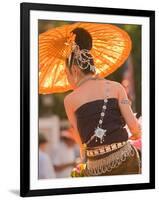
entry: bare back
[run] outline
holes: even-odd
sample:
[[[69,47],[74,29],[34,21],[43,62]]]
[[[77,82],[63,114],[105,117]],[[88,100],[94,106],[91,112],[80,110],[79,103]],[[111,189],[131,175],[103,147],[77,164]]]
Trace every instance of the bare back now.
[[[120,83],[113,81],[105,80],[107,79],[100,80],[96,79],[98,80],[91,80],[87,81],[79,87],[77,88],[71,93],[65,97],[64,102],[66,112],[69,120],[72,125],[77,133],[78,133],[77,125],[77,121],[75,113],[76,112],[78,108],[87,103],[92,102],[96,100],[99,100],[107,98],[109,99],[114,98],[118,100],[118,105],[121,113],[124,118],[126,123],[129,128],[130,132],[134,134],[138,133],[138,136],[134,136],[135,138],[139,137],[141,132],[141,128],[131,108],[130,102],[127,96],[126,92],[124,88]],[[78,138],[79,143],[81,144],[80,138]]]
[[[90,80],[83,84],[78,88],[71,93],[71,100],[72,108],[74,111],[81,106],[86,103],[100,99],[102,99],[106,98],[106,95],[108,95],[107,98],[118,98],[117,87],[117,82],[112,81],[104,79],[98,80],[99,79],[95,80]]]

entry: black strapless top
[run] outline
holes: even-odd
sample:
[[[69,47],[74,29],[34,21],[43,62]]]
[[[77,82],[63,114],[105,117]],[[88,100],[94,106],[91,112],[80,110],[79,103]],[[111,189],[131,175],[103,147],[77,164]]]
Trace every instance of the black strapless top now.
[[[108,98],[107,107],[104,118],[103,119],[102,128],[107,130],[107,134],[104,138],[104,142],[101,144],[109,144],[117,142],[120,142],[128,140],[128,134],[125,128],[124,127],[126,124],[124,119],[121,114],[118,104],[118,99],[116,98]],[[100,113],[101,113],[104,100],[103,99],[100,99],[89,102],[88,102],[82,105],[78,108],[76,109],[75,113],[77,120],[77,126],[82,142],[83,143],[87,142],[94,133],[94,131],[98,124],[98,122],[100,118]],[[95,138],[88,144],[88,147],[93,147],[101,145],[99,138],[96,143]]]

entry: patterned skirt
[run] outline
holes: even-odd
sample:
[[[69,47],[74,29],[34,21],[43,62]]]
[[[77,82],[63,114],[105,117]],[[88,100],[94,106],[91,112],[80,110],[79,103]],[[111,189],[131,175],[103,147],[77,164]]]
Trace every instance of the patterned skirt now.
[[[96,156],[92,158],[87,157],[86,166],[86,167],[83,173],[84,173],[84,176],[98,176],[117,175],[121,175],[136,174],[140,174],[141,172],[141,160],[138,152],[136,148],[129,143],[126,144],[126,145],[112,152],[105,154],[101,156]]]

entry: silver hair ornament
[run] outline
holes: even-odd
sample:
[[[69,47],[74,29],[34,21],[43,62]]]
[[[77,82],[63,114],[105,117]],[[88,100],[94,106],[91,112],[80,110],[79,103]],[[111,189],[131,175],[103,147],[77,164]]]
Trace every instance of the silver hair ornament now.
[[[74,57],[72,58],[77,60],[77,62],[78,66],[82,69],[85,69],[89,67],[91,68],[89,69],[95,73],[96,72],[95,70],[95,66],[90,64],[90,59],[93,59],[89,56],[87,55],[90,53],[89,50],[85,49],[81,49],[80,50],[79,45],[77,45],[74,41],[72,48],[73,53],[74,51]],[[86,66],[84,67],[81,65],[84,64],[86,63]]]

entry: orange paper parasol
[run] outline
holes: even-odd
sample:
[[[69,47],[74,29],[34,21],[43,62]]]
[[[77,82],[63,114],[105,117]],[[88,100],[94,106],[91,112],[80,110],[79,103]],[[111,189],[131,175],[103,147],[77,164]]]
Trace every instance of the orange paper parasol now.
[[[64,92],[73,89],[67,80],[67,76],[65,70],[66,65],[65,61],[71,52],[71,48],[75,37],[76,36],[70,32],[75,28],[80,27],[85,29],[91,34],[93,42],[93,46],[90,52],[94,59],[94,63],[96,68],[96,73],[100,77],[105,77],[113,72],[123,64],[128,57],[131,49],[131,40],[128,34],[123,30],[114,25],[107,24],[78,22],[73,24],[65,25],[55,28],[53,28],[39,35],[39,94],[46,94]]]

